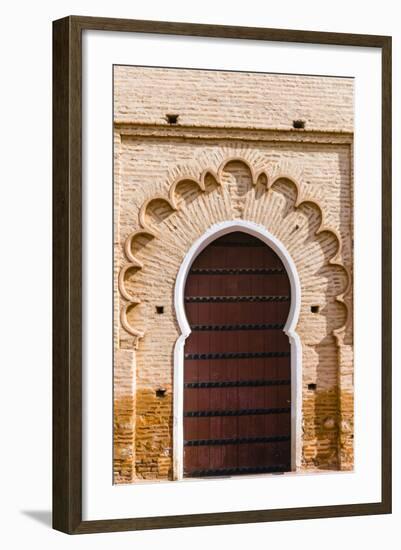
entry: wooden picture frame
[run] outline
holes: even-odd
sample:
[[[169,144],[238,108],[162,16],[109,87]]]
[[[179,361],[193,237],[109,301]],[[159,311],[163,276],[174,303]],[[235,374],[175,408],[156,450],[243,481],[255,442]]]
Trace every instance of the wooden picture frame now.
[[[391,37],[381,36],[209,25],[71,16],[53,22],[53,300],[53,528],[71,534],[276,521],[381,514],[391,513]],[[381,49],[382,69],[382,351],[382,495],[380,501],[371,503],[183,515],[82,521],[82,222],[82,86],[82,34],[83,30],[119,31],[129,33],[149,33],[203,37],[233,38],[244,40],[259,40],[308,44],[353,46]]]

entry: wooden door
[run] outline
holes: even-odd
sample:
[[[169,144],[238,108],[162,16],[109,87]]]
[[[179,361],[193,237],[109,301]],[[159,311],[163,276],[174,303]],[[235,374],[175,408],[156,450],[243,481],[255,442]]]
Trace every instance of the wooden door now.
[[[290,283],[285,268],[276,253],[259,239],[242,232],[233,232],[212,242],[194,261],[187,279],[185,290],[185,304],[187,317],[191,327],[191,333],[186,342],[184,360],[184,475],[192,477],[281,472],[290,470],[291,410],[290,347],[288,338],[283,331],[290,307]]]

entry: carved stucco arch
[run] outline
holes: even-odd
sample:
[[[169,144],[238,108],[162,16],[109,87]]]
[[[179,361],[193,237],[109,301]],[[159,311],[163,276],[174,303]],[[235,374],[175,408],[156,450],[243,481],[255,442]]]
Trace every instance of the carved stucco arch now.
[[[144,267],[143,262],[138,259],[132,251],[135,242],[139,237],[147,236],[151,239],[163,239],[163,234],[152,226],[148,217],[153,205],[157,203],[164,206],[166,213],[166,218],[175,213],[180,211],[180,207],[177,202],[176,191],[179,184],[190,183],[198,188],[200,194],[205,193],[205,181],[207,177],[212,177],[217,186],[221,186],[224,171],[229,164],[240,163],[248,168],[252,184],[255,189],[258,182],[264,179],[267,193],[281,181],[288,182],[295,187],[296,193],[294,208],[298,209],[307,204],[311,205],[320,212],[320,223],[315,232],[316,237],[323,233],[329,233],[337,242],[337,248],[332,257],[328,259],[328,264],[342,269],[346,276],[346,285],[336,297],[336,301],[344,306],[345,312],[345,321],[341,326],[337,327],[333,333],[337,338],[341,337],[344,333],[350,320],[349,309],[345,298],[350,291],[351,281],[351,274],[343,262],[342,255],[342,240],[337,230],[326,224],[322,207],[318,201],[309,197],[304,197],[301,183],[288,170],[284,170],[278,163],[270,170],[255,170],[246,158],[239,156],[233,156],[224,160],[219,166],[217,171],[210,169],[204,169],[197,180],[191,175],[179,177],[170,184],[167,195],[157,194],[145,200],[139,210],[138,217],[139,228],[128,235],[125,241],[124,250],[128,263],[121,268],[119,276],[118,285],[121,296],[124,300],[120,310],[120,320],[124,330],[133,336],[135,348],[138,344],[138,340],[143,336],[144,332],[128,323],[127,312],[141,302],[140,298],[130,293],[126,288],[125,275],[132,268],[139,270]]]

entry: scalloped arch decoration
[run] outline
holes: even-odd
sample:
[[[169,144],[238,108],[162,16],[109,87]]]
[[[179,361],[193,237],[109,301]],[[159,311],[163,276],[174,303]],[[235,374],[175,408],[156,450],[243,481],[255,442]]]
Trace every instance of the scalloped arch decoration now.
[[[198,187],[199,187],[200,191],[205,191],[205,182],[203,177],[199,181],[193,178],[180,178],[173,182],[169,190],[169,201],[177,211],[178,207],[176,200],[176,190],[179,185],[186,183],[191,183]]]
[[[143,230],[139,229],[131,233],[126,239],[124,245],[124,251],[127,258],[131,263],[131,264],[142,268],[144,264],[140,260],[136,258],[132,251],[134,244],[137,239],[141,237],[150,237],[150,239],[157,237],[155,233],[148,230]]]
[[[206,179],[211,176],[220,188],[223,183],[223,173],[228,165],[235,162],[243,164],[249,171],[253,189],[256,188],[262,177],[265,181],[265,192],[267,193],[281,181],[285,180],[295,187],[296,195],[294,206],[295,211],[303,206],[309,204],[319,212],[320,222],[315,232],[315,236],[326,232],[332,235],[337,242],[337,248],[332,257],[327,260],[329,265],[338,267],[345,271],[347,283],[345,288],[334,299],[345,307],[345,321],[343,325],[334,329],[333,334],[338,338],[344,333],[350,321],[349,309],[345,299],[350,290],[351,284],[351,276],[349,271],[344,265],[342,258],[342,243],[340,235],[336,230],[326,224],[321,204],[316,200],[303,196],[302,185],[294,175],[290,165],[272,165],[267,169],[255,170],[250,162],[242,156],[230,156],[221,163],[216,171],[209,169],[203,170],[198,179],[191,175],[184,175],[173,181],[169,187],[167,196],[158,194],[145,200],[140,208],[138,216],[138,224],[140,228],[131,233],[126,239],[124,246],[124,250],[128,263],[121,268],[118,281],[119,292],[125,302],[122,306],[120,315],[121,324],[125,331],[135,337],[135,345],[144,333],[136,328],[131,326],[127,319],[127,309],[139,303],[139,299],[128,292],[125,285],[125,278],[129,269],[136,267],[139,271],[145,265],[133,254],[132,249],[136,239],[149,236],[151,240],[161,238],[159,233],[149,219],[149,212],[156,201],[163,202],[169,211],[168,217],[175,212],[180,211],[180,205],[177,200],[177,187],[183,183],[191,183],[198,187],[200,195],[206,191]]]
[[[177,210],[176,208],[169,198],[161,195],[157,195],[152,197],[145,201],[145,202],[140,209],[139,214],[139,223],[142,228],[149,230],[148,217],[148,211],[152,208],[150,208],[153,203],[160,202],[166,204],[170,208],[172,212]]]

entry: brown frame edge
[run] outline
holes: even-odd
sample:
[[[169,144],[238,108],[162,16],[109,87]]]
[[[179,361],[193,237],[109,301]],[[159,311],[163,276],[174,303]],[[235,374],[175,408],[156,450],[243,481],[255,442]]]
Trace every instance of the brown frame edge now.
[[[391,36],[382,36],[226,26],[71,16],[53,22],[53,528],[71,534],[262,522],[380,514],[391,513],[391,227]],[[249,511],[91,521],[82,521],[82,368],[81,247],[81,116],[81,30],[99,30],[277,41],[381,48],[382,52],[382,500],[376,503]]]

